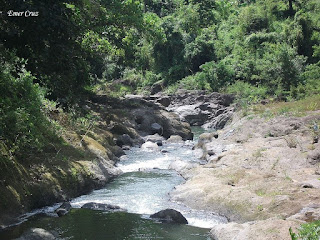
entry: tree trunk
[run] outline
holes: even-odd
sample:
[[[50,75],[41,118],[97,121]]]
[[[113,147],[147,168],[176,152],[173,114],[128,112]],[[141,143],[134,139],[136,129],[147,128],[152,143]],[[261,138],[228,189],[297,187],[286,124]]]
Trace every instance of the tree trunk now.
[[[292,14],[294,13],[293,6],[293,0],[288,0],[289,2],[289,13]]]

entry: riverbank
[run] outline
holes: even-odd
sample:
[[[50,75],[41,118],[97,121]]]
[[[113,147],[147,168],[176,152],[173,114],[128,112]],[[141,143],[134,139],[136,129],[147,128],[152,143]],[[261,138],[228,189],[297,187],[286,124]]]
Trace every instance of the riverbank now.
[[[179,120],[178,116],[165,110],[163,106],[143,99],[139,97],[120,99],[111,98],[101,95],[92,97],[89,101],[82,103],[82,107],[89,113],[94,120],[89,122],[84,128],[79,128],[71,122],[70,118],[60,109],[53,109],[49,114],[49,119],[52,124],[57,126],[58,132],[55,140],[46,146],[42,151],[18,157],[10,157],[8,152],[6,164],[1,168],[0,187],[0,227],[16,222],[18,216],[33,209],[40,208],[58,202],[68,201],[72,198],[88,193],[94,189],[101,188],[111,179],[121,173],[113,167],[120,157],[125,154],[123,150],[135,146],[140,146],[144,141],[143,136],[161,131],[162,135],[167,139],[172,135],[178,135],[185,139],[191,139],[192,135],[189,124]]]
[[[216,135],[206,133],[200,136],[199,141],[195,148],[200,157],[207,160],[207,164],[191,169],[184,169],[180,172],[188,179],[186,183],[177,187],[172,194],[173,200],[182,202],[193,208],[212,211],[226,216],[231,222],[227,224],[217,225],[211,230],[212,239],[290,239],[289,227],[296,228],[302,223],[320,219],[320,209],[319,152],[320,146],[318,141],[319,133],[318,129],[320,118],[319,105],[319,97],[299,102],[258,105],[251,109],[234,114],[232,122]]]

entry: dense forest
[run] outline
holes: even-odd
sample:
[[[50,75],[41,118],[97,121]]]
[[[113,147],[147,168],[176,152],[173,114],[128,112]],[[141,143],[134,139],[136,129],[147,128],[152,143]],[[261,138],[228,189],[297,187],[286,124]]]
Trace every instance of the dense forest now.
[[[67,112],[75,112],[81,101],[91,94],[100,93],[116,96],[131,92],[148,94],[154,85],[160,85],[167,93],[172,93],[181,88],[235,93],[251,102],[266,98],[270,98],[289,101],[320,93],[320,2],[316,0],[164,0],[83,0],[77,1],[1,0],[0,49],[0,145],[2,162],[26,152],[38,151],[55,135],[47,116],[52,106],[59,106]],[[21,17],[10,17],[6,12],[10,10],[39,12],[39,16]]]

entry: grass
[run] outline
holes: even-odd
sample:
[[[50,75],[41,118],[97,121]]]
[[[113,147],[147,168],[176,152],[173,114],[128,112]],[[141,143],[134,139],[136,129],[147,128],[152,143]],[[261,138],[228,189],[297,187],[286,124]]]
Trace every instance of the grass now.
[[[255,192],[258,196],[265,196],[266,195],[266,191],[264,189],[260,189]]]
[[[280,159],[279,156],[273,164],[271,168],[271,170],[274,170],[277,165],[279,162]]]
[[[264,207],[263,209],[263,205],[258,205],[257,208],[258,211],[263,211]]]
[[[252,155],[255,160],[257,160],[263,156],[264,155],[262,153],[267,150],[264,148],[260,148],[256,150]]]
[[[258,114],[266,118],[270,118],[283,115],[286,116],[290,115],[291,116],[304,116],[308,113],[307,112],[320,110],[320,95],[315,95],[301,100],[289,102],[273,102],[265,105],[259,104],[253,106],[252,109],[253,113]]]

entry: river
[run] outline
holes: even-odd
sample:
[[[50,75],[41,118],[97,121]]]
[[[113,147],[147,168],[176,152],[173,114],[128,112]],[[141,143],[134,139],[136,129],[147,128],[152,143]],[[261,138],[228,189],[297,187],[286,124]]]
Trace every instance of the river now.
[[[129,149],[116,166],[124,172],[120,176],[108,183],[105,188],[94,191],[90,194],[81,196],[72,200],[71,203],[74,209],[67,215],[59,218],[53,216],[52,212],[55,206],[40,209],[26,215],[27,220],[17,226],[13,226],[0,233],[0,239],[13,239],[20,236],[24,231],[30,228],[43,228],[59,235],[64,239],[108,239],[112,240],[135,239],[157,239],[176,240],[181,239],[192,240],[209,239],[209,230],[213,225],[225,223],[226,219],[209,212],[195,210],[176,202],[170,201],[170,192],[178,185],[186,181],[173,169],[172,165],[202,164],[193,154],[192,148],[193,142],[187,142],[183,144],[166,143],[156,151],[143,151],[139,148]],[[167,208],[171,208],[180,211],[188,221],[188,225],[161,223],[149,218],[149,215]],[[114,204],[128,210],[126,212],[107,212],[81,209],[82,205],[89,202]],[[198,134],[200,129],[194,129]]]

